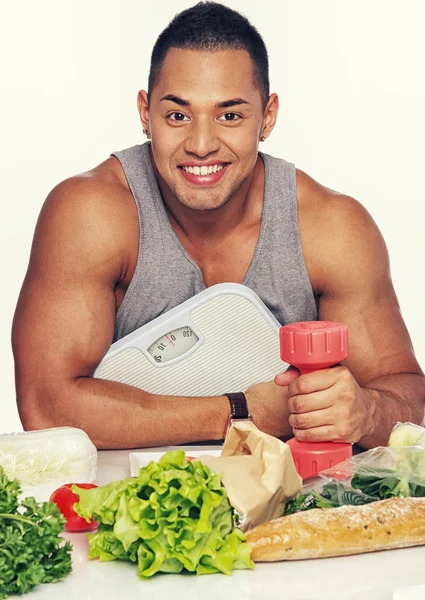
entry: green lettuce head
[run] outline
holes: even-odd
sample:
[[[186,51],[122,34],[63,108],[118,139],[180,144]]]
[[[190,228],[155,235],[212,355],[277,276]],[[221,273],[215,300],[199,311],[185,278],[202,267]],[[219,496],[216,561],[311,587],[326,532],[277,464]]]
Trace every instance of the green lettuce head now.
[[[188,463],[183,450],[165,453],[158,462],[151,462],[139,472],[137,477],[111,483],[102,487],[84,490],[73,485],[73,491],[79,495],[79,501],[75,506],[76,512],[89,521],[92,517],[100,523],[97,533],[89,534],[89,557],[104,560],[122,559],[137,562],[139,577],[143,579],[158,572],[179,573],[184,570],[198,574],[222,572],[229,575],[235,568],[254,568],[250,558],[251,548],[246,544],[244,534],[233,526],[234,513],[219,475],[197,460]]]

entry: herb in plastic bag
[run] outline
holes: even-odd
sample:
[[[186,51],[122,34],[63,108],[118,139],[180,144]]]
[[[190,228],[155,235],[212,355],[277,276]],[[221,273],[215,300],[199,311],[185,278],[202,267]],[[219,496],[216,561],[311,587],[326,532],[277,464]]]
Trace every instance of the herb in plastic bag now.
[[[48,502],[39,503],[32,497],[25,498],[20,504],[18,498],[21,491],[19,482],[15,480],[9,480],[0,466],[0,600],[7,598],[9,594],[22,594],[41,583],[55,582],[61,579],[71,571],[71,545],[58,536],[63,530],[65,521],[56,505]]]
[[[394,497],[421,497],[425,496],[425,485],[421,485],[410,480],[408,472],[404,477],[397,476],[393,470],[381,468],[379,469],[371,468],[374,474],[368,475],[363,473],[354,475],[351,481],[352,487],[360,490],[364,493],[374,497],[379,500]]]
[[[322,487],[319,491],[312,489],[306,495],[298,494],[296,498],[286,504],[284,511],[284,515],[292,514],[298,512],[316,508],[332,508],[344,505],[359,505],[368,503],[376,500],[376,498],[366,495],[340,482],[329,482]]]
[[[402,448],[375,448],[348,461],[355,474],[351,477],[350,486],[334,480],[324,485],[319,489],[313,489],[305,495],[301,494],[286,505],[284,514],[289,514],[303,510],[324,507],[335,507],[347,504],[361,504],[393,497],[425,497],[425,450],[417,447],[404,447]],[[325,476],[334,476],[335,471],[345,471],[338,466],[325,472]],[[379,466],[385,458],[386,464],[390,463],[394,468]]]

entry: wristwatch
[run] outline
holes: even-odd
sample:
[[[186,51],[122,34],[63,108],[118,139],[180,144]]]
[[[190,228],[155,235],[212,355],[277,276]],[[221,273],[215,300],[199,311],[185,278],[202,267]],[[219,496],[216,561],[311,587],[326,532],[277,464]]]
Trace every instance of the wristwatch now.
[[[230,412],[226,427],[224,434],[224,439],[233,423],[241,421],[252,421],[251,413],[250,415],[247,402],[244,392],[238,392],[236,393],[228,393],[224,395],[229,399],[230,407]]]

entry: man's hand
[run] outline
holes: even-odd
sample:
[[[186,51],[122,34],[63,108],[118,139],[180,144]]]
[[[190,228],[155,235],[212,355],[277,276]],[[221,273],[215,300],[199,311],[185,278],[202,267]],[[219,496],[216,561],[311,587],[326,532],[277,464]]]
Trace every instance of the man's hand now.
[[[276,376],[275,383],[279,386],[287,386],[288,394],[289,422],[295,436],[299,441],[312,442],[334,441],[355,443],[373,429],[367,393],[358,384],[349,370],[344,365],[331,368],[323,369],[299,376],[298,370],[291,366],[286,372]]]
[[[252,416],[254,424],[262,431],[279,438],[287,438],[292,437],[292,432],[291,427],[288,423],[289,412],[288,403],[288,391],[286,387],[277,386],[273,381],[251,385],[245,392],[250,413]]]

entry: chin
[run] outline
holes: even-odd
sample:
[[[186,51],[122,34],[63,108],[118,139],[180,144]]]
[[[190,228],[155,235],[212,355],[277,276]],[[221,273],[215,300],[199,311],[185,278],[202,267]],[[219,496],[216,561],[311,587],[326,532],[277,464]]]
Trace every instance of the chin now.
[[[229,201],[230,195],[222,195],[213,197],[207,190],[203,190],[202,193],[196,193],[189,197],[187,195],[179,194],[176,197],[180,204],[187,208],[194,210],[207,212],[217,210]]]

